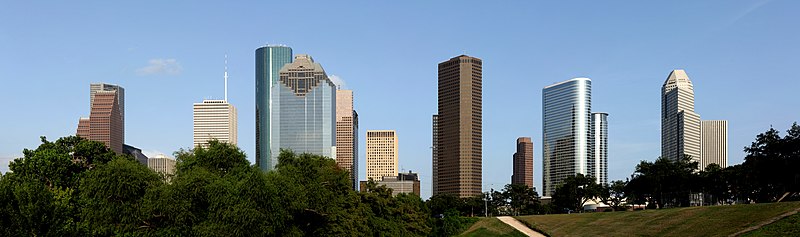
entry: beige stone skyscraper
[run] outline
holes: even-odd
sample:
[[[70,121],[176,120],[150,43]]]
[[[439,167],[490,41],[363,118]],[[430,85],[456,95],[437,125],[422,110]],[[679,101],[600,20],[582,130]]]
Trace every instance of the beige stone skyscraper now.
[[[703,120],[701,123],[701,155],[698,169],[703,170],[710,164],[715,163],[723,168],[727,167],[728,151],[728,140],[727,136],[728,122],[725,120]]]
[[[371,179],[378,181],[387,176],[398,176],[398,159],[399,155],[398,144],[398,137],[395,130],[368,130],[366,138],[366,176],[367,180]]]
[[[236,108],[225,100],[203,100],[203,103],[194,103],[193,108],[193,142],[194,146],[206,146],[207,142],[213,139],[217,139],[221,142],[237,145],[237,113]]]
[[[336,90],[336,162],[341,168],[349,171],[351,175],[351,180],[353,181],[354,189],[357,188],[358,180],[358,131],[358,116],[356,112],[353,108],[353,94],[352,90]]]
[[[101,83],[94,83],[90,85],[90,102],[91,106],[89,118],[80,118],[77,130],[77,135],[90,140],[102,142],[113,151],[123,155],[124,135],[124,89],[117,85]]]
[[[436,167],[434,173],[434,195],[442,193],[449,193],[461,197],[473,197],[481,194],[482,182],[482,59],[464,55],[460,55],[438,64],[438,113],[436,117],[437,133],[434,149],[436,153],[434,163]]]
[[[661,143],[662,149],[662,157],[673,159],[678,159],[684,155],[689,155],[696,161],[700,161],[700,116],[694,110],[694,93],[692,83],[684,70],[673,70],[669,75],[662,87],[662,104],[661,123],[662,127],[661,132],[662,139]]]

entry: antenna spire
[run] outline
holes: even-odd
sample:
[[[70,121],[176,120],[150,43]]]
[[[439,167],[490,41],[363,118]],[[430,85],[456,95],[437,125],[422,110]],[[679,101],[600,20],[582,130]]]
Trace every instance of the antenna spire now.
[[[228,97],[228,90],[227,86],[228,82],[227,63],[227,54],[225,54],[225,59],[224,76],[224,82],[225,84],[224,91],[225,89],[224,98],[227,103]]]

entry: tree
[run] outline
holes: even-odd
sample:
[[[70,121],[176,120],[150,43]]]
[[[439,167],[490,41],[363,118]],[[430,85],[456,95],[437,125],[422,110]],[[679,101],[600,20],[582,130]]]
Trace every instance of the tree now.
[[[654,162],[642,161],[637,165],[634,173],[625,190],[630,196],[635,197],[634,203],[640,203],[649,202],[650,208],[660,208],[674,206],[688,206],[690,203],[690,195],[693,191],[698,192],[702,189],[697,185],[698,177],[696,173],[697,169],[697,162],[692,160],[690,156],[684,155],[682,159],[676,160],[660,157]]]
[[[504,195],[507,199],[513,215],[529,215],[534,213],[539,210],[540,203],[538,195],[534,189],[523,184],[506,184],[503,190]]]
[[[610,206],[615,210],[622,210],[621,204],[626,198],[625,188],[628,182],[620,180],[612,181],[605,191],[609,195],[603,195],[608,198],[604,199],[604,203]]]
[[[563,180],[561,184],[556,190],[552,198],[555,205],[560,208],[578,211],[583,211],[583,205],[588,201],[599,197],[602,186],[596,183],[594,178],[590,176],[585,176],[582,174],[577,174],[577,175],[569,177]]]

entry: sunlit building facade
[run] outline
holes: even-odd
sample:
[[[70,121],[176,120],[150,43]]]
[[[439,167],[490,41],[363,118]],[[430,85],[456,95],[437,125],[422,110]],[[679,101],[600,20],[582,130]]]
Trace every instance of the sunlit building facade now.
[[[543,167],[543,196],[551,196],[559,184],[568,177],[578,174],[588,175],[588,160],[591,154],[590,140],[591,112],[591,80],[587,78],[575,78],[548,86],[543,89],[543,125],[542,129],[543,135],[543,149],[542,153]]]
[[[257,49],[255,58],[256,66],[255,76],[256,94],[256,148],[255,161],[257,166],[263,170],[270,170],[275,167],[277,160],[272,158],[271,141],[272,120],[271,119],[272,103],[271,91],[278,83],[280,75],[280,69],[285,65],[292,62],[292,48],[281,45],[267,45]]]

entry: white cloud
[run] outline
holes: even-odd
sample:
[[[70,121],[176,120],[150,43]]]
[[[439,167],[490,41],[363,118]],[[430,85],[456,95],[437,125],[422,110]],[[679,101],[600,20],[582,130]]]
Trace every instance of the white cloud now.
[[[144,67],[140,68],[136,70],[137,74],[142,75],[179,75],[182,71],[182,66],[178,63],[176,59],[152,59],[148,61],[148,65]]]
[[[10,162],[17,158],[22,157],[21,155],[17,156],[4,156],[0,157],[0,173],[6,174],[9,170],[9,168],[8,167]]]
[[[334,84],[338,86],[339,89],[346,89],[346,84],[344,80],[340,77],[336,75],[332,75],[328,77]]]

